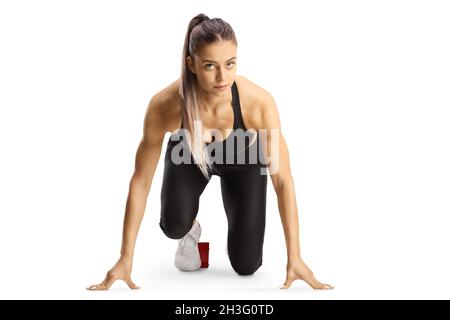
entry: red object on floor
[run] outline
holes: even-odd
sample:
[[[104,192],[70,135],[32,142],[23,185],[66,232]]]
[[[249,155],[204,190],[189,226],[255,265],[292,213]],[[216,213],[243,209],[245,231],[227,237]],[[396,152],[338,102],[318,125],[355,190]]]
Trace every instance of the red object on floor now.
[[[208,268],[209,264],[208,262],[209,256],[209,242],[198,242],[198,247],[200,255],[201,261],[201,268]]]

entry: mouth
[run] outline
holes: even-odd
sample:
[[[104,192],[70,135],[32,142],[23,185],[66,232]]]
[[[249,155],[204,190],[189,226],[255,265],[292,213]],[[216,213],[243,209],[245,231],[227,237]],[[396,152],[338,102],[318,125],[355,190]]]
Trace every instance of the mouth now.
[[[219,90],[223,90],[228,87],[227,86],[227,85],[224,85],[220,86],[214,86],[214,88]]]

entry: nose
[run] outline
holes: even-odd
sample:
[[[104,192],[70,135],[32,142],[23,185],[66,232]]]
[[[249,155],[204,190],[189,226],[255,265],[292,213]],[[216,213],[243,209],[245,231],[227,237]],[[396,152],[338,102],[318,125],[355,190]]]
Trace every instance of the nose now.
[[[218,70],[216,76],[216,81],[220,82],[221,81],[223,80],[223,74],[222,67],[220,67],[216,70]]]

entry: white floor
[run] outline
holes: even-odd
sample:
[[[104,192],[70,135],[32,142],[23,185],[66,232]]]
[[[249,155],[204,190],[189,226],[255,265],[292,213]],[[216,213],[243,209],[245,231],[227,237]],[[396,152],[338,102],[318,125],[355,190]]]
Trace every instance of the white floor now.
[[[417,299],[449,299],[450,273],[450,165],[450,129],[449,60],[450,1],[284,1],[239,1],[238,6],[214,1],[139,1],[129,5],[124,1],[43,1],[0,1],[0,21],[1,38],[0,63],[0,299]],[[300,240],[303,257],[319,279],[337,287],[331,291],[315,291],[298,281],[288,290],[279,290],[285,279],[286,247],[275,193],[269,181],[267,197],[267,220],[263,265],[254,276],[240,277],[232,269],[225,253],[227,223],[217,176],[209,184],[200,199],[199,218],[204,232],[200,240],[210,242],[210,268],[192,273],[180,272],[172,266],[177,242],[164,236],[158,226],[166,138],[148,199],[135,253],[133,280],[143,288],[132,292],[120,281],[107,292],[85,291],[86,286],[100,282],[119,256],[123,216],[146,108],[152,96],[179,77],[182,44],[189,20],[200,12],[227,20],[236,29],[239,46],[239,73],[269,91],[275,97],[289,153],[300,223]],[[160,51],[154,43],[164,43]]]
[[[221,252],[212,255],[209,268],[191,272],[179,272],[172,264],[172,256],[164,255],[157,261],[152,261],[148,256],[136,260],[132,278],[141,289],[131,290],[121,281],[116,282],[109,291],[88,291],[84,287],[103,278],[103,269],[92,264],[86,264],[80,268],[79,273],[73,273],[75,269],[69,270],[66,275],[63,269],[55,274],[46,273],[45,268],[36,264],[36,275],[28,274],[16,281],[11,278],[5,280],[0,291],[0,299],[149,299],[166,299],[170,300],[191,299],[197,300],[270,299],[297,299],[301,300],[316,299],[446,299],[450,297],[445,284],[449,283],[449,276],[442,277],[445,273],[444,267],[434,269],[426,278],[414,271],[418,268],[404,269],[402,273],[398,268],[393,268],[390,273],[383,269],[382,263],[375,265],[373,269],[364,269],[364,264],[354,265],[353,269],[342,268],[342,261],[335,264],[336,270],[324,265],[320,268],[316,268],[315,272],[320,280],[331,283],[337,287],[333,290],[314,290],[301,281],[294,282],[289,290],[282,290],[278,288],[284,281],[283,261],[268,261],[252,276],[239,276],[232,269],[225,254]]]

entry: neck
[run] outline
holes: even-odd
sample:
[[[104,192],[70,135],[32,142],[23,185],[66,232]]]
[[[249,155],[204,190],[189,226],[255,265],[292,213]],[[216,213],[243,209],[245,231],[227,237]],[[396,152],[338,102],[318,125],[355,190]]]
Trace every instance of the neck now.
[[[202,89],[199,90],[199,94],[198,97],[200,110],[203,112],[208,113],[216,111],[219,107],[223,106],[223,105],[231,103],[232,99],[232,95],[231,88],[230,86],[227,90],[226,94],[219,96],[218,96],[208,93]]]

